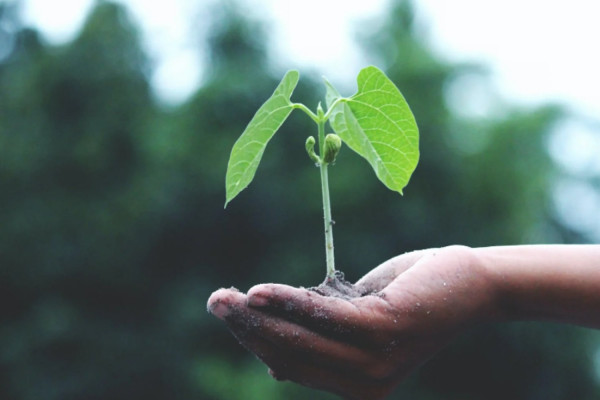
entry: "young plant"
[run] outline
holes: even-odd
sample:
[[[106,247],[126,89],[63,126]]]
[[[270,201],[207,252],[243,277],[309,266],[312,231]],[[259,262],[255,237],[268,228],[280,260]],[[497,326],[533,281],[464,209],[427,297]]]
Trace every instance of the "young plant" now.
[[[333,229],[328,180],[328,166],[334,162],[343,142],[349,147],[369,162],[380,181],[390,189],[401,194],[418,162],[419,156],[418,142],[419,138],[418,129],[413,114],[401,93],[389,78],[378,68],[370,66],[361,70],[357,78],[358,92],[350,97],[342,97],[332,85],[325,80],[326,92],[325,101],[327,108],[326,112],[319,102],[315,113],[303,104],[291,102],[290,98],[299,80],[299,72],[288,71],[272,95],[259,109],[233,147],[226,172],[226,205],[251,183],[267,144],[294,109],[298,109],[306,113],[317,125],[317,141],[312,135],[306,139],[306,149],[310,158],[320,169],[324,215],[327,280],[333,279],[336,273],[334,261]],[[327,122],[335,133],[325,134],[325,126]],[[314,150],[318,139],[318,154]]]

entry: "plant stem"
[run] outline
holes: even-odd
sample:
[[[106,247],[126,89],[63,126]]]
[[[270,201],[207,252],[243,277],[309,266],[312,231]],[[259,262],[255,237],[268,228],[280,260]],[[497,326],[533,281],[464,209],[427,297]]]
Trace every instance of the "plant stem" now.
[[[326,258],[327,278],[330,279],[334,277],[335,271],[334,255],[333,234],[333,224],[330,201],[328,177],[328,163],[323,160],[324,148],[324,139],[325,121],[322,110],[320,110],[320,119],[318,123],[319,148],[321,157],[320,168],[324,216],[325,243],[326,253]]]

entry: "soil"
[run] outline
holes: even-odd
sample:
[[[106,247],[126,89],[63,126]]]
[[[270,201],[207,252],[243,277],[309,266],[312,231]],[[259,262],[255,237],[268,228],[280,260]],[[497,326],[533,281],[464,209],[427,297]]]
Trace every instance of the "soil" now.
[[[362,291],[351,283],[345,280],[343,272],[339,271],[335,271],[333,278],[328,277],[318,286],[309,288],[309,290],[313,291],[321,295],[340,298],[347,300],[364,296],[370,293]]]

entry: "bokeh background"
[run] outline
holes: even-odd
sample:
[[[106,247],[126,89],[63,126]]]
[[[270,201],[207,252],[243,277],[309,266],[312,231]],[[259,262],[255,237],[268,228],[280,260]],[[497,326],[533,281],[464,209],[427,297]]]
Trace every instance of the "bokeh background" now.
[[[60,44],[53,43],[22,17],[23,2],[0,2],[0,400],[148,399],[267,400],[284,399],[335,399],[331,395],[271,380],[264,366],[247,353],[205,308],[208,295],[221,286],[245,289],[265,280],[309,287],[320,282],[325,274],[319,177],[304,152],[304,141],[315,127],[303,114],[295,112],[268,146],[254,183],[223,211],[225,170],[231,146],[262,102],[269,96],[286,69],[297,67],[270,49],[270,21],[236,2],[214,2],[201,13],[190,13],[199,28],[191,39],[203,64],[202,78],[185,99],[170,101],[157,94],[153,79],[156,64],[146,47],[139,22],[124,4],[97,0],[74,37]],[[413,2],[389,0],[379,18],[357,27],[358,61],[380,65],[405,94],[421,130],[421,161],[403,197],[389,191],[376,180],[367,163],[345,148],[331,174],[337,265],[353,281],[386,259],[407,250],[458,243],[473,246],[531,243],[590,243],[599,241],[600,169],[592,143],[598,143],[599,122],[557,101],[532,104],[513,103],[492,92],[488,67],[474,62],[455,63],[439,55],[421,33]],[[537,400],[596,399],[600,396],[600,335],[593,330],[547,323],[513,323],[481,326],[466,333],[400,386],[393,397],[421,400],[472,400],[517,399]],[[324,94],[318,67],[301,69],[302,79],[292,99],[314,107]]]

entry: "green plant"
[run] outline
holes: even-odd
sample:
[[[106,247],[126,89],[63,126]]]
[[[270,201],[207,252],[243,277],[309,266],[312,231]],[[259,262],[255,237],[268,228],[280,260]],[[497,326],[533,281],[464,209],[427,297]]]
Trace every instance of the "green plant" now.
[[[317,125],[319,155],[313,150],[317,142],[311,135],[306,142],[306,149],[311,159],[320,168],[324,214],[327,278],[333,278],[335,273],[331,208],[328,181],[328,166],[334,162],[343,142],[369,162],[378,178],[390,189],[401,194],[418,162],[419,156],[418,144],[419,134],[413,114],[401,93],[389,78],[378,68],[371,66],[361,70],[357,78],[358,92],[349,98],[342,97],[332,85],[325,80],[327,112],[319,102],[315,114],[302,103],[292,103],[290,98],[299,80],[299,72],[288,71],[272,95],[259,109],[233,147],[228,165],[226,177],[226,205],[252,182],[266,145],[294,109],[302,109]],[[327,121],[335,133],[325,135],[325,125]]]

